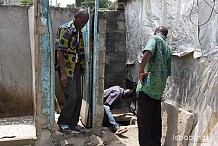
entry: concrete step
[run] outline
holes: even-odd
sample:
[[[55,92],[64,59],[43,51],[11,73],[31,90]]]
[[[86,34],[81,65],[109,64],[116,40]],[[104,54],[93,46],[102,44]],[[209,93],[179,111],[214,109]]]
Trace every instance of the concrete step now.
[[[127,122],[133,120],[131,119],[136,119],[136,116],[132,113],[125,109],[113,109],[112,112],[113,116],[117,122],[121,122],[119,121],[123,122]]]
[[[30,144],[34,144],[36,139],[36,128],[33,124],[33,116],[22,116],[24,117],[19,117],[1,118],[0,121],[0,145],[3,146],[18,146]]]

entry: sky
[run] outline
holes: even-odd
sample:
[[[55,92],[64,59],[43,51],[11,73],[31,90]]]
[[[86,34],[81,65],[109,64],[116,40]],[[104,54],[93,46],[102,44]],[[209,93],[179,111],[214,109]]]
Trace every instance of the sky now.
[[[60,3],[60,7],[66,7],[67,4],[71,4],[75,3],[75,0],[56,0],[51,0],[49,1],[53,4],[51,5],[55,5],[56,4],[56,1],[58,2],[57,3]],[[113,2],[117,0],[109,0]]]

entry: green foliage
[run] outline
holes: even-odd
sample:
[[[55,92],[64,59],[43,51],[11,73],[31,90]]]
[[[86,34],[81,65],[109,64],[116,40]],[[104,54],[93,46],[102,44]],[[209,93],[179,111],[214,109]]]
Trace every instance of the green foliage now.
[[[86,7],[94,8],[95,4],[95,0],[76,0],[75,2],[77,3],[75,3],[77,7],[88,8]],[[109,8],[109,6],[110,6],[112,2],[108,0],[99,0],[99,8]]]
[[[75,3],[76,7],[81,7],[81,2],[85,1],[83,0],[75,0]]]
[[[34,5],[34,0],[20,0],[21,5],[25,5],[32,6]]]
[[[95,7],[95,0],[83,0],[85,1],[81,2],[81,6],[79,7],[87,8],[88,7],[92,8]]]
[[[99,0],[99,8],[109,8],[112,3],[111,1],[107,0]]]
[[[75,4],[67,4],[67,8],[74,8],[75,6]]]

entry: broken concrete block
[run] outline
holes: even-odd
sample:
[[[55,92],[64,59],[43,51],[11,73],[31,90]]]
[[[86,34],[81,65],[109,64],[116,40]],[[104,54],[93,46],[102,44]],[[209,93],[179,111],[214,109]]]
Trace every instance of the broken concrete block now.
[[[194,121],[194,114],[184,110],[166,102],[162,102],[162,144],[164,144],[166,146],[187,146],[189,138],[188,140],[188,138],[191,132]]]
[[[200,117],[189,138],[189,141],[188,146],[217,146],[218,139],[218,117],[214,111],[210,108],[212,107],[207,106],[207,107],[203,113],[202,117],[201,115]]]

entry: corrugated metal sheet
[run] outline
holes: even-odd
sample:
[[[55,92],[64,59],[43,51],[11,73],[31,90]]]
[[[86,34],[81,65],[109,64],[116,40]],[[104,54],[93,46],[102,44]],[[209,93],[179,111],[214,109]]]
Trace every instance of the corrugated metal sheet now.
[[[188,0],[179,1],[181,0],[132,0],[131,2],[127,3],[125,11],[127,30],[127,64],[132,64],[129,69],[129,78],[134,81],[138,81],[138,55],[140,54],[140,50],[144,47],[149,37],[153,34],[155,29],[160,25],[163,25],[169,28],[168,40],[169,44],[172,49],[174,54],[172,64],[172,75],[170,78],[166,91],[166,98],[177,104],[177,105],[192,111],[197,114],[201,115],[205,109],[207,105],[210,105],[216,113],[218,113],[217,88],[217,80],[218,69],[217,65],[218,49],[218,17],[217,12],[218,4],[213,1],[195,0],[192,1]]]

